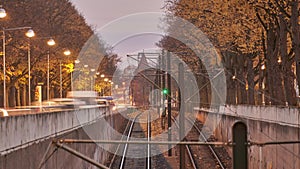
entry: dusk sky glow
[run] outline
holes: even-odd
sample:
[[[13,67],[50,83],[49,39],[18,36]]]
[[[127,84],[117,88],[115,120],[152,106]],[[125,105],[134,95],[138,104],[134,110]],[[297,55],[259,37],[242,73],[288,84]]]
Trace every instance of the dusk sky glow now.
[[[123,1],[117,0],[71,0],[81,15],[82,14],[84,16],[88,25],[93,26],[91,27],[99,32],[96,33],[102,33],[102,28],[109,26],[111,23],[118,22],[119,18],[125,17],[129,15],[134,15],[138,13],[158,12],[162,12],[165,10],[161,8],[163,8],[164,2],[163,0],[121,0]],[[126,39],[120,39],[120,42],[116,45],[117,44],[108,44],[117,46],[113,46],[114,50],[113,51],[123,58],[125,59],[126,54],[140,52],[144,50],[151,50],[157,48],[155,45],[160,39],[162,36],[153,34],[141,35],[129,37]],[[131,31],[135,27],[126,30],[126,27],[114,27],[108,30],[110,35],[112,39],[119,34],[126,34],[126,31]],[[137,21],[136,28],[143,26],[139,25],[139,21]],[[128,23],[128,27],[133,26]]]
[[[161,12],[164,10],[162,9],[164,2],[165,1],[161,0],[120,0],[71,0],[71,2],[75,5],[78,10],[86,19],[87,23],[98,28],[99,28],[112,21],[121,17],[131,14],[145,12]]]

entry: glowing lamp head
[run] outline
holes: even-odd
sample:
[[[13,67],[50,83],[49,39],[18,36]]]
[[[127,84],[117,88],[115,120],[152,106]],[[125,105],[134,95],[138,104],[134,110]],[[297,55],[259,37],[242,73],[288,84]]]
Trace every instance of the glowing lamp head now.
[[[69,50],[65,50],[64,52],[64,56],[65,55],[67,56],[71,54],[71,51]]]
[[[30,29],[26,32],[26,36],[30,38],[35,36],[35,34],[33,30],[31,29]]]
[[[4,18],[8,15],[7,14],[4,8],[0,7],[0,18]]]
[[[55,42],[52,38],[48,40],[47,43],[50,47],[51,46],[55,45]]]

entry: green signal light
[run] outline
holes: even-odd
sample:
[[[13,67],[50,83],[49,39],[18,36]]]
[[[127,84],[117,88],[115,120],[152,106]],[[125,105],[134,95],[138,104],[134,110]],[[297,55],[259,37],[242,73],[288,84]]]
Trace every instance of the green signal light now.
[[[168,89],[163,89],[163,94],[168,94]]]

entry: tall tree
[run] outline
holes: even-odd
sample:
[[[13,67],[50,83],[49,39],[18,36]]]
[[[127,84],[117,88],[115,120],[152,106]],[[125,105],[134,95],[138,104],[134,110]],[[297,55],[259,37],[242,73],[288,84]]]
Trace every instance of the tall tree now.
[[[259,25],[253,8],[245,1],[239,1],[235,0],[223,1],[219,0],[215,1],[184,0],[172,2],[168,1],[166,9],[170,14],[183,18],[196,26],[207,35],[210,40],[217,49],[222,58],[222,63],[225,68],[227,79],[228,89],[227,94],[227,98],[230,103],[235,103],[235,102],[243,104],[247,103],[254,104],[255,76],[254,68],[260,63],[258,57],[262,52],[261,41],[260,36],[262,29]],[[188,62],[190,56],[185,56],[187,62],[190,64],[193,62]],[[172,43],[170,41],[166,41],[165,37],[164,44]],[[201,68],[200,64],[197,65]]]
[[[72,57],[70,61],[75,59],[84,43],[93,33],[92,29],[86,23],[84,19],[75,8],[68,0],[58,0],[54,1],[40,0],[26,0],[22,1],[5,1],[4,6],[9,16],[1,22],[1,28],[10,28],[26,26],[32,27],[36,34],[36,37],[30,40],[24,37],[24,31],[15,31],[7,32],[6,49],[7,58],[6,63],[8,90],[9,88],[9,106],[15,106],[22,103],[16,95],[16,93],[25,93],[21,91],[26,91],[28,69],[27,62],[27,52],[28,48],[27,44],[30,43],[31,54],[32,90],[38,84],[35,82],[44,82],[46,85],[46,80],[45,75],[47,71],[47,52],[49,48],[46,44],[47,39],[44,37],[52,37],[58,43],[51,49],[50,70],[50,82],[54,82],[55,75],[53,74],[57,68],[53,65],[58,65],[59,60],[64,60],[62,52],[67,48],[72,51]],[[22,94],[23,98],[29,94]],[[33,96],[34,92],[30,91]]]

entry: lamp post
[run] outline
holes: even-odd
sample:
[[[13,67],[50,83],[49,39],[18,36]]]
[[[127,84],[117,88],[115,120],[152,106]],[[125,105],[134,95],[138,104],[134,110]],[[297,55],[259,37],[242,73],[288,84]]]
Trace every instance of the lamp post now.
[[[24,29],[28,29],[27,34],[26,32],[27,37],[28,35],[32,35],[32,32],[34,35],[33,29],[32,31],[31,27],[16,27],[14,28],[2,28],[2,32],[3,38],[2,36],[3,44],[3,53],[2,51],[3,59],[3,79],[4,77],[3,84],[3,107],[6,108],[6,51],[5,46],[6,48],[6,43],[5,32],[8,31],[20,30]],[[1,10],[0,12],[1,14]]]
[[[62,98],[62,68],[61,59],[59,64],[60,66],[60,98]],[[71,54],[70,50],[66,49],[68,50],[66,50],[63,52],[65,56],[69,56]]]
[[[84,81],[86,82],[83,82],[84,86],[84,90],[87,91],[88,90],[88,86],[86,85],[88,85],[86,81],[87,81],[87,77],[86,79],[85,75],[86,77],[85,73],[86,69],[85,71],[86,68],[88,73],[89,70],[88,69],[89,65],[85,64],[84,67],[84,71],[83,69],[84,75]]]
[[[90,73],[91,71],[90,75],[91,73],[90,78],[91,78],[90,81],[90,90],[93,91],[94,89],[94,74],[95,70],[93,67],[91,70],[90,68]]]
[[[31,65],[30,61],[31,63],[30,59],[31,55],[30,57],[30,42],[28,42],[28,105],[32,104],[31,103]],[[31,29],[27,31],[26,34],[27,37],[30,38],[35,36],[35,32],[34,34],[33,29],[32,31]]]
[[[49,100],[50,90],[50,81],[49,83],[50,75],[50,49],[48,50],[47,59],[47,100]],[[55,42],[51,37],[47,42],[48,45],[51,46],[55,45]]]
[[[73,73],[75,70],[75,64],[74,66],[73,71],[71,73],[71,91],[73,91]],[[80,62],[79,58],[78,60],[77,58],[74,62],[76,64],[79,64]],[[80,79],[78,78],[79,83],[80,81]],[[75,80],[74,79],[74,81],[75,81]]]

